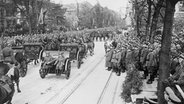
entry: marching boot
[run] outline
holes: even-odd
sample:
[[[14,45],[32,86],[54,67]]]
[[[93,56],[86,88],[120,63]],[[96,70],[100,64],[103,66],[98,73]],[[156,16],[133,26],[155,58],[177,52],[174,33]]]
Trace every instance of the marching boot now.
[[[125,67],[122,67],[121,70],[122,73],[125,73],[126,69]]]
[[[147,68],[144,68],[144,79],[146,79],[148,75],[148,71]]]
[[[119,72],[116,73],[118,77],[119,76],[122,74]]]
[[[112,72],[116,72],[116,69],[114,68],[112,68]]]
[[[112,68],[110,67],[109,66],[106,70],[110,71]]]
[[[147,79],[148,74],[147,76],[144,72],[143,79]]]
[[[117,76],[120,76],[121,75],[121,71],[118,67],[117,69],[117,73],[116,71]]]
[[[150,84],[152,84],[153,81],[150,79],[145,83]]]

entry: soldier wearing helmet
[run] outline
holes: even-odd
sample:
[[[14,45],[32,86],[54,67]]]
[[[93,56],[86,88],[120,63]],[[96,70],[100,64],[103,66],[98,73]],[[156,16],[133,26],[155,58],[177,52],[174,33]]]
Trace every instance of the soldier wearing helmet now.
[[[107,45],[106,56],[106,62],[105,66],[106,66],[108,71],[110,71],[112,68],[112,64],[111,60],[112,58],[113,52],[117,45],[117,43],[118,42],[114,41],[108,46]]]
[[[121,55],[121,43],[118,43],[116,48],[115,48],[113,52],[112,59],[111,59],[113,71],[115,71],[119,77],[121,73],[120,65]]]
[[[64,67],[63,69],[65,59],[64,54],[63,52],[60,52],[58,57],[55,62],[56,68],[57,73],[59,73],[59,71],[62,71],[63,73],[64,69]]]

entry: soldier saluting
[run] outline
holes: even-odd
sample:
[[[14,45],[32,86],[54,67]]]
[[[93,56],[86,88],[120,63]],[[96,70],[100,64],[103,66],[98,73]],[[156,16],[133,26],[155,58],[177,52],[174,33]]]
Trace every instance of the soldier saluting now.
[[[112,64],[111,60],[112,58],[113,52],[117,45],[117,42],[115,40],[110,44],[111,45],[107,47],[106,56],[106,61],[105,66],[106,66],[108,71],[110,71],[112,68]]]

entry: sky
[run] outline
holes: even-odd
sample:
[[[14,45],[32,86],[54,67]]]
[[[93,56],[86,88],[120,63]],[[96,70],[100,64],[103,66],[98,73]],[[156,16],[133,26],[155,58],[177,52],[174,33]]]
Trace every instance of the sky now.
[[[122,13],[125,13],[127,4],[128,2],[128,0],[54,0],[50,0],[56,3],[66,4],[75,3],[76,3],[76,1],[80,2],[85,1],[87,1],[93,5],[94,5],[98,2],[97,1],[99,1],[100,4],[104,7],[108,7],[108,8],[113,10],[117,12],[120,12],[120,8]]]

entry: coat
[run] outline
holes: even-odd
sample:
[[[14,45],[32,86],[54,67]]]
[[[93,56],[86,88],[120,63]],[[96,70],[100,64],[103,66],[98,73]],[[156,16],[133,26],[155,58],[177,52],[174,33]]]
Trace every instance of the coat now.
[[[10,47],[5,47],[2,51],[4,59],[5,57],[9,57],[13,56],[14,52],[13,54],[13,49]]]
[[[184,74],[183,67],[179,66],[181,67],[177,67],[176,70],[176,72],[171,76],[168,78],[171,79],[174,81],[175,79],[176,83],[176,84],[180,85],[181,88],[184,92]]]
[[[111,61],[113,53],[113,50],[115,49],[110,49],[112,50],[107,51],[106,56],[106,61],[105,66],[108,67],[112,67],[112,62]]]
[[[156,67],[157,65],[157,59],[155,51],[151,51],[153,52],[149,52],[147,56],[147,60],[146,58],[147,62],[146,60],[146,66],[149,67]]]
[[[134,55],[135,55],[133,50],[128,50],[127,52],[125,62],[126,60],[126,65],[130,64],[135,63],[136,60]]]
[[[126,58],[127,50],[125,49],[123,49],[121,53],[121,62],[124,67],[125,67],[126,62]]]
[[[14,53],[12,48],[10,47],[5,47],[2,51],[4,59],[4,61],[9,62],[14,62],[15,63]]]
[[[121,59],[121,50],[114,50],[112,56],[111,62],[116,63],[120,63]]]
[[[147,56],[149,52],[148,48],[144,48],[141,50],[140,61],[144,66],[146,63]]]
[[[59,70],[63,70],[63,69],[65,58],[64,56],[59,56],[56,61],[55,63],[56,65],[56,69]]]

